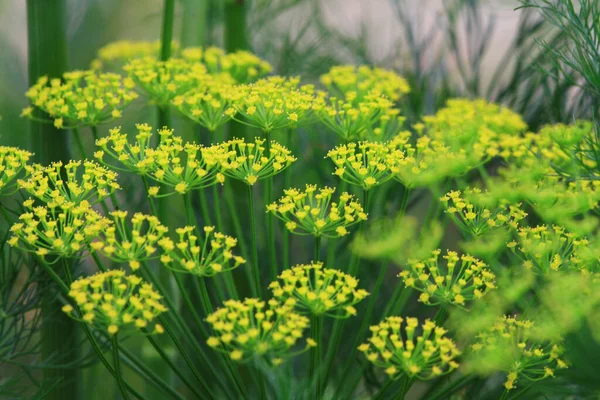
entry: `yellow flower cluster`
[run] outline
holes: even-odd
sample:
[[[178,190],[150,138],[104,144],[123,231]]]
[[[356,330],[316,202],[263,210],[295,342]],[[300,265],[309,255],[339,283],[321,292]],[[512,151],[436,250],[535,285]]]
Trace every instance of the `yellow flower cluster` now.
[[[393,178],[398,171],[399,157],[403,157],[401,153],[392,151],[386,143],[372,142],[366,141],[356,143],[352,142],[345,145],[341,145],[329,151],[327,155],[334,163],[336,167],[334,174],[338,176],[344,181],[367,190],[380,185]]]
[[[290,232],[302,235],[333,237],[345,236],[348,232],[347,228],[359,222],[367,219],[367,215],[360,204],[355,200],[354,196],[345,192],[340,196],[337,202],[332,202],[332,195],[336,192],[334,188],[325,187],[317,190],[317,185],[306,185],[306,189],[302,191],[295,188],[284,190],[284,196],[278,201],[267,206],[267,211],[272,213],[284,222],[286,227]]]
[[[133,91],[134,83],[129,79],[122,79],[120,75],[112,73],[97,73],[93,71],[72,71],[64,74],[62,79],[42,77],[26,93],[32,104],[46,113],[53,119],[54,126],[58,128],[74,128],[82,126],[94,126],[110,122],[121,117],[123,111],[138,95]],[[21,115],[38,121],[40,117],[34,116],[32,107],[26,107]]]
[[[515,136],[525,131],[527,127],[521,116],[506,108],[486,101],[482,99],[472,100],[471,99],[449,99],[446,106],[438,111],[435,115],[423,117],[423,122],[430,137],[441,141],[450,146],[457,145],[463,147],[475,142],[493,144],[500,135]]]
[[[155,291],[152,285],[133,275],[127,275],[121,270],[110,270],[87,277],[78,279],[71,284],[69,295],[74,301],[77,307],[77,311],[69,304],[64,306],[62,310],[72,318],[114,335],[120,332],[134,332],[138,330],[143,330],[145,334],[152,333],[158,334],[163,333],[164,329],[161,325],[153,322],[159,315],[167,311],[166,307],[161,303],[161,295]],[[151,332],[146,330],[152,323],[154,328]]]
[[[283,303],[291,298],[295,300],[297,310],[301,310],[317,316],[327,316],[337,318],[346,318],[356,315],[356,310],[354,306],[370,294],[366,291],[358,288],[358,280],[352,276],[338,270],[323,268],[323,263],[318,262],[305,265],[298,265],[284,271],[278,276],[279,281],[272,282],[269,287],[272,291],[274,297]]]
[[[136,125],[138,132],[135,137],[136,141],[132,144],[129,143],[127,134],[121,132],[120,126],[109,130],[109,135],[96,140],[96,145],[102,149],[94,153],[94,157],[107,166],[112,169],[129,171],[145,177],[154,169],[156,152],[151,146],[152,132],[152,127],[145,123]],[[108,164],[103,158],[107,154],[118,162],[123,165],[120,167]],[[167,135],[172,131],[166,130]]]
[[[131,60],[122,68],[128,73],[130,78],[144,94],[160,107],[168,107],[174,98],[185,93],[191,89],[201,84],[206,78],[206,69],[204,65],[197,63],[190,63],[185,60],[176,58],[172,58],[166,61],[160,61],[151,57],[144,57]]]
[[[471,345],[472,353],[469,358],[468,367],[472,372],[485,374],[497,371],[507,372],[507,379],[504,384],[506,390],[516,389],[516,383],[519,378],[524,378],[530,381],[536,381],[549,377],[554,377],[555,368],[567,368],[567,363],[560,357],[563,351],[562,347],[556,342],[539,342],[531,337],[534,324],[528,320],[521,320],[516,317],[505,316],[498,319],[495,324],[486,330],[479,333],[475,343]]]
[[[409,260],[408,269],[401,272],[398,276],[402,278],[404,285],[415,289],[422,293],[418,300],[428,305],[451,304],[463,308],[466,302],[483,297],[488,291],[496,288],[495,279],[495,274],[488,269],[485,263],[469,255],[459,255],[453,251],[448,251],[442,257],[445,261],[445,267],[440,266],[440,258],[441,250],[433,250],[431,257],[424,260]]]
[[[217,75],[212,75],[200,85],[173,99],[172,104],[184,115],[193,121],[208,129],[211,133],[215,131],[233,117],[231,110],[232,106],[229,96],[235,82],[228,74],[221,74]]]
[[[47,206],[34,206],[33,198],[23,202],[24,208],[28,211],[19,216],[20,222],[13,224],[10,230],[13,235],[8,242],[10,246],[18,248],[23,251],[35,253],[42,258],[48,255],[53,255],[64,258],[72,258],[77,256],[88,248],[91,241],[96,238],[110,226],[111,222],[93,210],[88,202],[84,200],[76,204],[72,202],[63,202],[59,209],[54,203]]]
[[[393,108],[393,104],[388,98],[375,94],[369,94],[357,101],[351,95],[344,99],[333,97],[326,97],[326,93],[319,92],[312,106],[313,112],[321,123],[327,128],[339,135],[344,141],[369,139],[370,140],[385,139],[387,129],[387,125],[398,120],[399,110]]]
[[[225,157],[224,151],[217,145],[206,148],[194,143],[184,143],[182,138],[173,135],[173,130],[165,128],[159,129],[160,143],[158,147],[152,148],[150,143],[152,136],[151,127],[146,124],[137,124],[138,134],[134,143],[129,143],[126,134],[120,132],[120,128],[111,129],[109,135],[96,141],[96,145],[102,148],[94,154],[97,159],[113,168],[134,172],[142,176],[147,176],[157,182],[173,188],[173,192],[158,195],[159,186],[149,187],[149,195],[161,197],[175,193],[184,194],[194,190],[224,182],[225,176],[220,172],[221,162]],[[123,167],[116,167],[109,164],[104,160],[106,154],[121,163]]]
[[[198,46],[182,49],[181,56],[188,61],[201,62],[205,65],[211,74],[226,73],[234,79],[238,83],[248,83],[256,80],[266,75],[273,70],[271,65],[254,54],[243,50],[238,50],[231,53],[227,53],[222,49],[215,47],[210,47],[204,50]]]
[[[508,243],[507,246],[521,261],[524,267],[531,270],[539,274],[545,275],[554,271],[559,271],[567,269],[573,269],[578,270],[586,268],[585,259],[578,256],[578,250],[585,250],[589,243],[587,239],[578,237],[574,234],[566,231],[563,227],[557,226],[540,225],[535,227],[523,227],[518,230],[517,235],[517,239]]]
[[[479,236],[487,232],[503,227],[507,226],[513,229],[517,229],[519,221],[523,220],[528,215],[516,205],[510,205],[505,203],[491,210],[477,203],[477,198],[487,195],[480,188],[469,188],[465,190],[464,194],[459,191],[450,191],[439,199],[445,208],[447,213],[452,219],[459,229],[474,236]]]
[[[73,203],[77,204],[83,201],[87,201],[93,204],[105,199],[121,187],[117,182],[117,173],[90,161],[85,160],[83,164],[83,172],[80,168],[83,161],[71,161],[66,164],[59,162],[51,163],[48,167],[37,164],[26,166],[28,177],[23,180],[18,180],[19,187],[52,207],[60,207],[65,203]]]
[[[446,178],[461,176],[484,162],[484,151],[474,147],[468,150],[463,148],[453,149],[440,141],[432,139],[428,136],[423,136],[418,139],[415,145],[409,144],[410,133],[402,132],[390,141],[390,147],[397,153],[394,157],[398,160],[398,172],[394,177],[406,187],[411,188],[434,185]]]
[[[240,180],[249,185],[253,185],[259,180],[273,176],[289,167],[296,159],[287,148],[274,141],[271,141],[270,148],[266,150],[265,139],[255,138],[253,142],[247,142],[243,139],[234,139],[223,143],[219,145],[224,156],[221,162],[221,166],[223,174],[234,179]]]
[[[411,90],[406,80],[392,71],[379,68],[373,68],[366,66],[359,66],[343,65],[341,66],[333,66],[328,72],[320,77],[321,82],[333,95],[360,100],[368,94],[373,93],[383,95],[395,102]]]
[[[385,369],[385,373],[393,379],[406,375],[412,378],[423,380],[432,379],[451,372],[460,366],[455,360],[460,353],[454,342],[445,336],[447,331],[430,320],[426,320],[420,327],[420,334],[416,333],[419,326],[418,318],[405,318],[393,316],[387,318],[378,324],[370,327],[371,335],[367,342],[359,346],[359,350],[364,353],[367,359],[376,366]]]
[[[177,243],[166,237],[157,242],[163,250],[163,254],[160,259],[164,266],[174,271],[193,274],[200,277],[211,277],[219,273],[232,270],[247,261],[241,257],[234,255],[232,251],[237,244],[237,239],[214,231],[214,226],[204,227],[204,241],[199,241],[194,229],[191,225],[186,227],[177,229],[179,239]]]
[[[183,194],[219,183],[224,183],[225,177],[220,171],[221,161],[224,157],[222,149],[217,145],[206,148],[194,143],[183,143],[182,137],[172,136],[173,131],[164,129],[158,132],[161,136],[161,143],[155,153],[155,163],[150,177],[159,183],[173,188],[174,192],[158,195],[159,187],[151,187],[148,195],[161,197],[176,193]]]
[[[235,86],[235,90],[231,90],[228,96],[233,105],[225,112],[238,121],[260,129],[264,132],[269,132],[279,129],[294,127],[301,123],[306,121],[312,106],[314,97],[312,85],[299,87],[299,78],[286,78],[275,76],[262,79],[252,84]]]
[[[141,262],[147,261],[157,257],[156,252],[156,245],[162,237],[167,234],[168,228],[162,225],[159,221],[157,217],[140,213],[136,213],[132,216],[130,225],[126,220],[128,213],[127,211],[117,210],[110,213],[114,223],[103,232],[104,236],[102,240],[94,242],[90,246],[93,250],[101,252],[113,261],[121,263],[127,262],[130,268],[134,271],[138,270],[141,266]]]
[[[134,58],[153,57],[157,58],[161,47],[161,41],[133,41],[123,40],[110,43],[98,50],[97,58],[92,61],[92,69],[100,69],[108,65],[124,63]],[[174,40],[171,44],[171,52],[177,52],[179,48],[179,43]]]
[[[18,179],[19,175],[25,170],[28,160],[34,155],[27,151],[14,147],[0,146],[0,195],[8,195],[15,190],[15,183]]]
[[[292,352],[292,349],[302,337],[309,324],[309,319],[292,311],[294,306],[292,299],[283,304],[274,299],[269,300],[268,303],[254,298],[248,298],[243,301],[229,300],[225,301],[224,307],[218,309],[206,319],[216,334],[208,338],[207,343],[210,347],[225,352],[233,361],[244,362],[256,357],[265,357],[275,365],[281,364],[285,359],[301,353],[309,347],[317,345],[312,339],[308,339],[304,350]]]

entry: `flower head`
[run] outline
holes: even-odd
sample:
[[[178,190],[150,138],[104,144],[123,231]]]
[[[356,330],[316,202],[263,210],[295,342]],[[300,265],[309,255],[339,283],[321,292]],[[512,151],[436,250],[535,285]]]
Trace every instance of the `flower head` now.
[[[174,98],[172,103],[180,112],[193,121],[213,132],[230,120],[235,114],[230,97],[230,93],[234,88],[235,83],[229,75],[225,74],[207,76],[202,83],[185,93]]]
[[[272,291],[274,297],[282,302],[290,298],[294,299],[296,303],[296,309],[315,315],[324,315],[339,318],[346,318],[357,314],[354,306],[370,294],[366,291],[358,288],[358,280],[352,276],[338,270],[324,268],[321,262],[304,265],[298,265],[283,271],[278,280],[271,283],[269,287]]]
[[[28,211],[19,217],[20,222],[13,224],[11,228],[12,236],[8,243],[12,246],[28,252],[33,252],[42,258],[48,255],[53,255],[64,258],[72,258],[78,256],[87,249],[91,242],[110,226],[111,221],[103,217],[92,209],[88,202],[84,200],[77,204],[70,202],[63,202],[60,207],[50,203],[46,206],[33,206],[33,199],[28,199],[23,204]]]
[[[131,217],[130,222],[127,219],[128,211],[115,210],[110,213],[114,223],[104,231],[102,240],[95,242],[91,244],[92,249],[99,251],[113,261],[123,263],[127,263],[133,271],[139,269],[142,262],[150,260],[158,257],[156,244],[168,233],[168,228],[162,225],[159,221],[157,217],[140,213],[136,213]]]
[[[387,144],[383,143],[366,141],[356,143],[352,142],[345,145],[341,145],[329,151],[327,155],[334,163],[336,167],[334,174],[338,176],[344,181],[367,190],[380,185],[391,179],[397,171],[397,152],[392,152]]]
[[[379,68],[373,68],[366,66],[358,66],[345,65],[343,66],[333,66],[328,73],[321,75],[320,80],[325,86],[329,92],[335,95],[360,100],[370,93],[375,93],[384,95],[394,101],[398,101],[401,97],[409,92],[410,88],[406,80],[392,71]]]
[[[234,139],[223,143],[219,145],[223,153],[224,157],[221,163],[222,172],[227,176],[244,182],[251,185],[262,179],[273,176],[289,167],[296,159],[287,148],[272,140],[269,150],[265,147],[265,139],[255,138],[253,142],[247,142],[243,139]]]
[[[161,41],[133,41],[123,40],[110,43],[99,49],[96,59],[92,61],[92,68],[96,69],[100,69],[108,67],[121,67],[122,64],[132,59],[137,58],[151,57],[158,58],[161,47]],[[179,48],[179,43],[172,40],[171,47],[172,52],[177,52]]]
[[[486,194],[477,188],[468,188],[463,194],[459,191],[450,191],[439,199],[445,208],[447,213],[461,230],[475,236],[479,236],[487,232],[492,231],[505,226],[516,229],[519,221],[523,220],[528,215],[516,205],[510,205],[504,202],[497,207],[491,209],[481,204],[476,200],[480,197]]]
[[[26,168],[27,163],[33,154],[25,150],[14,147],[0,146],[0,195],[7,195],[15,189],[15,183],[19,177]]]
[[[161,325],[154,322],[156,318],[167,310],[161,303],[161,295],[155,291],[152,285],[133,275],[127,275],[121,270],[111,270],[76,280],[72,283],[69,295],[74,301],[80,311],[76,313],[70,305],[63,307],[63,311],[73,318],[90,325],[96,329],[103,330],[113,335],[119,332],[134,332],[138,330],[146,329],[153,325],[153,330],[145,333],[162,333],[164,329]]]
[[[120,126],[109,130],[109,135],[97,140],[95,145],[102,149],[93,154],[101,163],[111,166],[104,158],[108,155],[119,163],[119,167],[112,166],[112,168],[129,171],[142,176],[148,175],[155,167],[156,150],[151,147],[152,129],[149,124],[136,124],[138,133],[135,137],[136,141],[129,144],[126,132],[122,134]],[[170,131],[166,131],[170,136]]]
[[[498,319],[496,323],[488,329],[479,333],[476,340],[471,346],[471,351],[467,358],[466,366],[468,370],[476,373],[487,374],[497,371],[502,371],[508,374],[504,385],[507,391],[514,389],[519,378],[535,381],[554,375],[555,368],[567,368],[567,364],[561,357],[563,351],[559,341],[547,341],[541,342],[532,338],[533,322],[515,317],[504,316]]]
[[[317,190],[316,185],[306,185],[306,190],[290,189],[284,190],[284,195],[279,201],[267,206],[267,210],[286,223],[286,228],[291,232],[303,235],[338,237],[348,234],[347,228],[359,222],[367,219],[367,215],[360,204],[355,200],[354,196],[345,192],[339,197],[338,201],[331,201],[335,189],[327,187]]]
[[[229,98],[232,103],[231,113],[235,119],[260,129],[264,132],[270,132],[274,130],[294,127],[306,120],[312,105],[313,100],[312,87],[308,86],[298,87],[299,78],[267,77],[252,84],[236,86],[230,93]]]
[[[144,57],[131,60],[123,68],[141,91],[160,107],[167,107],[175,97],[183,94],[197,86],[205,79],[206,71],[205,66],[199,63],[191,63],[185,60],[176,58],[171,58],[166,61],[160,61],[151,57]]]
[[[303,351],[304,350],[293,352],[293,348],[303,336],[304,332],[309,327],[309,319],[294,312],[293,307],[293,301],[282,303],[274,299],[269,300],[268,303],[254,298],[248,298],[242,301],[232,300],[226,300],[223,307],[218,309],[206,319],[214,331],[214,335],[206,340],[209,346],[224,352],[233,360],[239,362],[247,361],[255,357],[263,357],[276,364]],[[310,346],[308,339],[305,350]]]
[[[517,235],[517,240],[509,242],[507,246],[522,262],[524,267],[532,270],[536,273],[544,275],[556,271],[568,269],[584,269],[587,267],[585,258],[579,257],[579,251],[584,252],[589,243],[587,239],[579,237],[571,232],[567,232],[564,228],[557,226],[540,225],[535,227],[523,227],[518,230]]]
[[[211,47],[204,49],[197,47],[190,47],[182,50],[181,56],[188,61],[201,62],[206,66],[210,74],[225,73],[230,76],[238,83],[250,83],[268,74],[272,69],[271,65],[254,54],[244,50],[238,50],[231,53],[227,53],[222,49],[215,47]]]
[[[388,317],[377,325],[370,326],[371,336],[368,341],[360,346],[359,350],[364,353],[367,359],[377,367],[384,368],[386,373],[393,379],[403,375],[422,380],[432,379],[452,371],[459,367],[455,359],[460,353],[454,342],[444,335],[448,332],[428,319],[419,326],[418,318]]]
[[[496,288],[495,281],[495,275],[487,267],[485,263],[468,255],[459,256],[456,252],[449,251],[442,257],[445,261],[445,267],[441,267],[439,262],[441,250],[434,250],[431,257],[424,260],[409,260],[408,268],[399,274],[405,286],[413,288],[421,292],[420,301],[427,305],[450,304],[463,307],[467,301],[483,297],[488,291]]]
[[[233,254],[233,250],[237,244],[237,239],[214,231],[214,227],[210,226],[204,227],[204,239],[200,241],[193,226],[176,229],[179,239],[176,243],[168,238],[164,238],[158,242],[163,250],[161,261],[165,267],[178,272],[189,273],[201,277],[211,277],[219,273],[232,270],[247,262],[241,257]]]
[[[108,197],[117,190],[121,188],[117,181],[117,173],[101,166],[94,162],[85,160],[86,161],[71,161],[66,164],[55,162],[47,166],[36,164],[26,167],[29,176],[25,179],[18,181],[19,187],[48,204],[60,207],[66,202],[75,204],[85,201],[96,203]]]
[[[53,119],[54,125],[58,128],[68,128],[84,126],[94,126],[107,123],[119,118],[124,110],[138,95],[132,90],[134,85],[131,80],[123,79],[120,75],[112,73],[97,73],[93,71],[72,71],[64,74],[62,79],[49,79],[45,77],[40,78],[37,83],[28,90],[26,94],[34,106],[45,112]],[[23,113],[28,117],[35,118],[32,113]]]

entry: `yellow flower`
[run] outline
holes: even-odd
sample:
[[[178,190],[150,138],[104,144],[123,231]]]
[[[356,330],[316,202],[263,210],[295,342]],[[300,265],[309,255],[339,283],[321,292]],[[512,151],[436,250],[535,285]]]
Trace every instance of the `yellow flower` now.
[[[69,295],[73,300],[79,310],[85,310],[86,314],[82,317],[71,310],[67,314],[72,318],[92,325],[95,329],[104,330],[113,335],[121,331],[132,332],[143,329],[156,320],[159,315],[168,310],[161,303],[161,296],[150,284],[145,282],[139,277],[132,275],[127,275],[121,270],[110,270],[87,277],[78,279],[71,284]],[[145,333],[159,333],[164,329],[156,323],[154,331]]]
[[[14,147],[0,146],[0,195],[5,195],[12,194],[16,189],[15,181],[16,183],[23,172],[28,173],[28,170],[26,169],[27,163],[33,154],[27,151]]]

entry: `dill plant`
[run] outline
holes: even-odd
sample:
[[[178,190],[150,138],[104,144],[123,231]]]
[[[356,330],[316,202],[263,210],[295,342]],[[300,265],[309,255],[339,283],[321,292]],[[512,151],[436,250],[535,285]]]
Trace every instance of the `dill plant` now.
[[[5,198],[18,192],[27,197],[18,207],[2,204],[2,213],[10,227],[2,247],[35,261],[35,271],[46,278],[56,299],[43,305],[79,324],[92,360],[102,363],[125,398],[273,399],[286,398],[504,398],[539,397],[553,380],[575,389],[567,370],[576,368],[573,334],[595,327],[599,309],[597,238],[598,183],[594,124],[585,121],[547,126],[530,133],[522,117],[508,108],[480,99],[453,98],[435,113],[407,124],[400,103],[412,90],[407,80],[392,70],[363,66],[334,66],[314,84],[305,84],[302,78],[271,75],[274,67],[246,49],[247,36],[226,39],[227,50],[177,45],[172,39],[175,1],[166,0],[160,42],[116,42],[100,50],[91,71],[53,71],[32,81],[24,116],[53,130],[89,127],[95,137],[93,149],[75,133],[81,157],[29,163],[34,154],[24,149],[0,146],[0,195]],[[136,134],[128,135],[118,124],[134,101],[157,106],[158,124],[136,120]],[[309,163],[294,138],[303,138],[303,128],[322,134],[327,162]],[[245,19],[245,1],[225,2],[228,26]],[[172,113],[199,127],[191,141],[173,129]],[[142,192],[143,204],[123,204],[116,191]],[[246,187],[246,208],[234,207],[235,181]],[[233,130],[242,126],[257,137],[239,134],[225,141],[218,132],[226,127]],[[140,184],[121,188],[118,176],[134,177]],[[1,340],[0,360],[15,360]],[[304,169],[320,179],[315,183],[299,179]],[[152,356],[134,352],[137,343],[145,343]],[[59,380],[52,391],[58,399],[66,384]],[[221,199],[229,204],[227,215],[221,215]],[[2,303],[0,329],[8,316]],[[442,239],[447,239],[447,252],[439,250]],[[289,183],[290,170],[300,173]],[[87,366],[81,359],[71,365]]]

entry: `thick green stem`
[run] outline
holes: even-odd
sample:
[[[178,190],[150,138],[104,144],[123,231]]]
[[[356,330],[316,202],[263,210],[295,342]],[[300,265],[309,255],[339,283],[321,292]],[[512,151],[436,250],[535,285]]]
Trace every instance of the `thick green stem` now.
[[[175,0],[165,0],[164,5],[162,22],[161,33],[161,46],[160,57],[161,61],[167,61],[171,56],[171,46],[173,34],[173,26],[174,16]]]
[[[253,295],[262,298],[261,290],[260,277],[260,270],[258,260],[258,250],[256,236],[256,222],[254,206],[252,185],[247,185],[248,201],[249,205],[250,223],[251,235],[252,257],[252,265],[254,276]]]
[[[313,260],[316,262],[320,261],[320,254],[321,240],[321,236],[314,236],[314,249]]]
[[[40,77],[59,78],[67,69],[67,42],[66,38],[67,12],[65,0],[27,0],[28,66],[28,76],[30,85],[35,84]],[[77,322],[60,311],[62,305],[56,295],[57,287],[55,282],[48,280],[39,289],[43,296],[41,308],[42,317],[41,336],[41,352],[42,360],[61,365],[68,365],[76,361],[79,353],[77,344]],[[37,161],[44,165],[57,161],[68,162],[71,157],[67,130],[60,130],[49,124],[31,121],[30,130],[30,138]],[[81,375],[79,369],[57,368],[49,368],[44,371],[44,380],[52,385],[45,398],[49,400],[69,400],[78,398],[81,384]],[[38,117],[44,117],[36,111]]]
[[[321,342],[322,332],[322,316],[311,315],[311,338],[316,342],[316,346],[312,347],[309,354],[310,358],[310,376],[311,386],[314,391],[313,399],[320,399],[322,390],[321,385],[321,352],[322,346]]]
[[[129,400],[129,397],[127,389],[124,383],[121,371],[119,355],[119,350],[117,334],[114,334],[112,338],[112,348],[113,352],[114,368],[117,381],[119,389],[125,400]]]
[[[232,52],[238,50],[245,50],[249,48],[247,33],[246,11],[247,3],[245,0],[232,0],[230,1],[225,1],[225,30],[224,34],[225,38],[225,50],[228,52]]]

